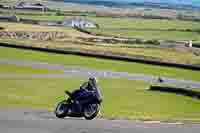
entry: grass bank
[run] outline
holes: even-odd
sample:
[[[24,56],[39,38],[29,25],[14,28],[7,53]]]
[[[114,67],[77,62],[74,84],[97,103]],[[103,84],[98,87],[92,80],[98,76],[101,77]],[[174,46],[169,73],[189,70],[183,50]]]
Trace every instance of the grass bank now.
[[[11,37],[4,37],[0,38],[0,42],[5,42],[23,45],[28,45],[40,47],[58,48],[63,49],[70,49],[90,51],[110,53],[113,53],[119,55],[126,55],[140,58],[145,59],[153,59],[158,61],[173,62],[181,64],[186,64],[199,65],[200,63],[200,55],[199,57],[200,50],[179,50],[171,48],[159,48],[159,46],[154,46],[147,44],[143,45],[139,44],[130,44],[116,43],[114,44],[105,42],[98,42],[98,40],[102,38],[88,35],[71,28],[52,27],[32,25],[28,24],[10,23],[0,22],[1,26],[5,29],[1,31],[4,32],[9,32],[4,34],[7,34],[12,33]],[[39,35],[34,39],[29,38],[24,36],[32,36],[31,33],[34,34],[31,32],[37,33],[48,32],[51,36],[51,32],[59,32],[64,34],[64,37],[60,38],[55,38],[51,37],[55,40],[53,40],[50,38],[45,41],[42,41],[42,38],[48,38],[48,36],[43,37],[44,35],[39,36]],[[14,33],[18,34],[22,34],[22,38],[18,38],[13,35]],[[96,38],[97,42],[94,42],[92,38]],[[27,33],[24,35],[21,33]],[[163,53],[165,53],[165,56],[163,56]],[[17,32],[21,32],[20,33],[15,33]]]
[[[56,27],[48,26],[41,26],[37,25],[25,24],[18,23],[4,22],[0,22],[1,27],[4,27],[5,29],[5,31],[20,31],[35,32],[63,32],[69,35],[71,34],[72,35],[81,35],[82,33],[71,28]]]
[[[89,57],[85,57],[70,55],[65,55],[49,53],[34,51],[27,50],[23,50],[12,48],[8,48],[0,47],[0,58],[15,59],[25,60],[32,61],[36,61],[47,62],[51,64],[62,64],[68,66],[78,66],[87,68],[102,69],[122,72],[139,73],[148,74],[158,76],[172,77],[174,78],[190,80],[195,80],[200,81],[200,76],[199,78],[200,71],[195,71],[189,70],[170,67],[164,67],[152,65],[143,64],[130,62],[100,59]]]
[[[40,47],[46,47],[54,49],[73,50],[88,51],[102,53],[102,52],[107,53],[112,53],[116,55],[126,55],[132,57],[137,57],[137,58],[161,61],[168,62],[183,64],[200,65],[200,57],[196,54],[200,54],[200,50],[186,50],[184,51],[178,50],[171,48],[162,48],[150,46],[140,45],[135,44],[131,45],[121,44],[116,44],[108,46],[101,44],[96,43],[93,44],[89,42],[88,45],[82,44],[82,43],[87,43],[87,42],[80,41],[62,41],[38,41],[34,40],[14,39],[0,39],[0,42],[29,46]],[[163,56],[163,53],[165,53],[165,56]]]

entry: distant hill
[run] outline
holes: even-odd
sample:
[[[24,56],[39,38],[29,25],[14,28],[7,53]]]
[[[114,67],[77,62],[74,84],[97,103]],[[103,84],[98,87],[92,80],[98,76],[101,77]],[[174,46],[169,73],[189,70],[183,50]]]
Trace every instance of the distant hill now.
[[[196,1],[198,0],[63,0],[66,2],[75,3],[84,4],[95,5],[102,6],[115,7],[119,7],[123,8],[128,7],[139,6],[151,8],[156,8],[173,9],[185,9],[192,10],[196,9],[200,10],[200,0]]]
[[[136,3],[141,2],[139,3],[143,2],[142,3],[146,2],[155,3],[165,3],[179,5],[189,5],[196,6],[200,6],[200,1],[198,0],[120,0],[126,2],[131,2],[129,3],[134,2],[138,2]],[[116,0],[112,0],[110,1],[114,1]],[[104,0],[106,1],[108,0]]]
[[[113,7],[127,8],[136,7],[142,7],[153,8],[170,9],[179,9],[196,10],[200,10],[200,0],[34,0],[35,2],[44,1],[56,1],[74,3],[92,5],[102,6]],[[0,0],[0,3],[11,3],[19,1],[20,0]],[[23,0],[26,1],[34,1],[32,0]]]

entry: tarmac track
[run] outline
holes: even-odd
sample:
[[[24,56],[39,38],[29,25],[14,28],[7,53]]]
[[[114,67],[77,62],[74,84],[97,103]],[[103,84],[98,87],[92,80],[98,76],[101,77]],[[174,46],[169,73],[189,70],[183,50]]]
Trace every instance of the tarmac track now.
[[[166,124],[168,123],[144,122],[135,121],[119,120],[115,120],[97,119],[90,121],[82,119],[75,118],[73,119],[69,118],[61,119],[57,119],[53,113],[47,111],[43,111],[22,109],[0,109],[0,133],[199,133],[200,129],[200,125],[187,125],[171,123]]]
[[[66,78],[73,77],[82,78],[86,78],[92,76],[107,78],[122,78],[130,80],[136,80],[154,83],[160,82],[158,80],[158,76],[147,75],[145,74],[140,74],[124,72],[116,72],[108,70],[99,70],[84,68],[79,67],[75,66],[67,66],[56,64],[50,64],[42,62],[25,61],[19,60],[4,59],[0,59],[0,64],[11,64],[21,66],[30,66],[36,68],[46,68],[50,70],[63,70],[64,72],[64,74],[34,74],[30,75],[24,74],[0,74],[0,78],[47,78]],[[182,87],[184,88],[186,87],[200,89],[200,82],[196,81],[182,80],[172,78],[162,77],[163,82],[161,83],[170,86]]]

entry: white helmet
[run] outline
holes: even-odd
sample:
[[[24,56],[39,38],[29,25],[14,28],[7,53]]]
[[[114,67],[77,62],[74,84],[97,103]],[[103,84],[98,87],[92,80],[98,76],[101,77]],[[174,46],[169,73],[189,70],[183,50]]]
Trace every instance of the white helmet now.
[[[98,83],[97,78],[93,77],[90,77],[89,80],[89,84],[90,84],[92,88],[96,88],[97,86],[97,81]]]

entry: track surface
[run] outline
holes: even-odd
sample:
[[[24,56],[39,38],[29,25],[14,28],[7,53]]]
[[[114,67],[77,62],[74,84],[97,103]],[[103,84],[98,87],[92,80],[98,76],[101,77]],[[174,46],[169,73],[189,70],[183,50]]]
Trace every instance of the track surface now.
[[[90,121],[89,121],[82,119],[73,119],[69,118],[63,119],[57,119],[53,113],[45,111],[29,110],[25,109],[21,110],[14,109],[0,109],[0,133],[171,133],[199,133],[200,129],[200,125],[176,125],[172,124],[152,123],[136,122],[132,121],[118,120],[112,121],[114,120],[108,120],[98,119]]]
[[[20,66],[31,66],[37,68],[46,68],[50,70],[62,70],[66,73],[58,75],[47,74],[45,75],[40,74],[34,75],[14,74],[0,74],[0,78],[30,78],[28,77],[35,78],[57,78],[74,77],[83,78],[91,76],[101,77],[108,78],[122,78],[132,80],[138,80],[155,83],[158,82],[158,77],[156,76],[141,74],[136,74],[124,72],[115,72],[108,70],[99,70],[84,68],[79,67],[75,66],[65,66],[61,65],[51,64],[40,62],[35,62],[16,60],[4,59],[0,59],[0,64],[12,64]],[[200,90],[200,82],[194,81],[179,80],[177,79],[162,77],[163,81],[164,81],[163,84],[169,85],[171,86],[182,87],[199,88]]]

